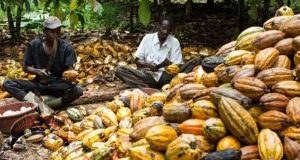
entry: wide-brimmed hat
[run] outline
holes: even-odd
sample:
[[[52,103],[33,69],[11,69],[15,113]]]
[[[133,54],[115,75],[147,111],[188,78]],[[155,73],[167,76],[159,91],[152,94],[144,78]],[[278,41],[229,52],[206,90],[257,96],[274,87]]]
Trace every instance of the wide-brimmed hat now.
[[[51,29],[55,29],[61,27],[62,25],[61,21],[59,20],[60,19],[54,16],[50,16],[46,18],[43,24],[43,27],[46,28]]]

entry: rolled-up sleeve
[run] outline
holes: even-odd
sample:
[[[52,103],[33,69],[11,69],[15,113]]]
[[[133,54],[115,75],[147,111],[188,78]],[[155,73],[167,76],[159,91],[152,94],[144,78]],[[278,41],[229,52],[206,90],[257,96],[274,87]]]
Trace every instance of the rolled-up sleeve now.
[[[183,64],[183,59],[182,55],[181,48],[179,41],[177,39],[172,43],[172,47],[171,52],[172,52],[170,56],[170,61],[175,64]]]
[[[67,66],[73,66],[77,61],[75,52],[72,46],[68,45],[66,48],[65,53],[66,51],[65,56],[65,61],[64,65]]]
[[[142,60],[145,60],[145,50],[146,40],[146,36],[144,36],[136,52],[134,56],[136,58],[138,58]]]

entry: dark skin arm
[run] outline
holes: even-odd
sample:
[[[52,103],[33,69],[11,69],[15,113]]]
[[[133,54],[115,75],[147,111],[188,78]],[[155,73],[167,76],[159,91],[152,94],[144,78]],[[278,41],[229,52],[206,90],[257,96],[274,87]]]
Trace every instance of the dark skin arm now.
[[[50,72],[46,72],[46,69],[37,69],[33,67],[29,66],[24,66],[23,68],[24,72],[31,74],[37,75],[42,77],[46,77],[50,75]],[[72,66],[68,66],[67,70],[72,70],[75,68]]]
[[[135,62],[139,68],[149,69],[151,71],[157,71],[158,70],[156,66],[152,64],[147,63],[138,58],[137,59],[136,57]]]
[[[50,73],[45,71],[47,70],[45,69],[37,69],[33,67],[25,65],[23,68],[24,72],[31,74],[38,75],[36,76],[46,77],[50,75]]]
[[[166,66],[173,64],[171,63],[173,62],[169,61],[170,60],[166,58],[161,64],[157,65],[157,68],[162,68]]]
[[[162,63],[156,66],[152,65],[153,64],[146,63],[143,61],[137,58],[135,59],[135,63],[136,63],[138,67],[142,68],[146,68],[152,71],[156,71],[160,68],[162,68],[166,66],[171,65],[172,63],[172,62],[168,60],[170,59],[165,59]]]
[[[160,68],[162,68],[166,66],[173,64],[171,63],[173,62],[169,61],[169,59],[165,59],[165,61],[164,61],[160,64],[156,66],[152,65],[153,64],[146,63],[138,58],[137,59],[136,57],[135,62],[139,68],[146,68],[152,71],[156,71]]]

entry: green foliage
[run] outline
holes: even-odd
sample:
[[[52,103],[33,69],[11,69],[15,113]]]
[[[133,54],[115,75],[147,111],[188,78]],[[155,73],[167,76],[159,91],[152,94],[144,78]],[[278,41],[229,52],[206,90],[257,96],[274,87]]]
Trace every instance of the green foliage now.
[[[144,26],[148,25],[151,19],[150,3],[149,0],[140,0],[138,12],[140,22],[144,25],[146,25]]]
[[[58,17],[63,21],[67,19],[69,20],[69,22],[65,22],[71,29],[75,29],[77,27],[80,21],[82,31],[87,21],[85,17],[86,12],[84,11],[86,7],[88,5],[92,7],[92,12],[97,13],[102,12],[101,5],[98,1],[94,0],[47,0],[45,3],[45,8],[51,11],[52,11],[53,15],[57,16]]]
[[[263,5],[263,1],[261,0],[247,0],[245,1],[249,8],[248,13],[248,14],[251,18],[255,20],[256,18],[257,20],[258,16],[257,9],[259,5]],[[300,9],[300,1],[298,0],[290,0],[291,4],[289,7],[291,7],[294,11],[295,13],[299,13]],[[282,6],[278,6],[277,0],[270,0],[270,7],[274,7],[272,8],[276,9],[280,7]],[[288,2],[288,0],[283,0],[284,4],[287,4]]]
[[[85,28],[90,29],[98,28],[98,22],[97,22],[99,18],[102,14],[103,10],[102,5],[99,5],[99,7],[95,13],[93,10],[93,6],[90,4],[89,4],[85,6],[83,10],[85,23]]]
[[[25,9],[28,13],[29,12],[31,8],[30,1],[28,0],[1,0],[0,3],[0,7],[3,11],[7,11],[8,6],[9,7],[13,10],[15,10],[17,7]]]
[[[29,12],[31,8],[31,4],[29,0],[1,0],[0,2],[0,6],[7,16],[8,27],[11,35],[12,35],[12,39],[16,40],[14,42],[18,41],[20,37],[21,25],[22,15],[24,14],[24,10],[28,12]]]
[[[291,0],[291,6],[290,7],[297,13],[299,13],[300,11],[300,1],[298,0]]]
[[[127,27],[128,25],[128,23],[126,19],[126,6],[125,6],[121,3],[109,2],[107,3],[103,3],[102,8],[103,6],[103,11],[100,16],[96,16],[94,15],[90,23],[91,23],[95,26],[97,26],[96,28],[102,29],[109,30],[113,28],[121,28],[123,29]]]
[[[0,25],[3,26],[3,24],[8,25],[6,14],[7,7],[11,7],[13,18],[15,18],[18,6],[23,8],[21,27],[33,29],[40,28],[44,18],[50,15],[54,15],[58,17],[62,20],[64,25],[72,29],[104,29],[108,31],[115,28],[128,29],[129,25],[129,11],[128,7],[138,6],[138,10],[134,9],[133,23],[135,27],[134,31],[148,26],[151,20],[151,8],[159,2],[168,4],[177,3],[173,5],[180,5],[182,1],[183,8],[186,0],[169,0],[165,1],[159,0],[160,1],[148,0],[117,0],[111,1],[107,0],[103,1],[99,0],[0,0]],[[245,0],[245,5],[249,16],[252,21],[259,19],[258,6],[263,6],[263,0]],[[300,0],[290,0],[290,6],[296,14],[300,12]],[[279,8],[277,0],[270,0],[270,11]],[[207,3],[207,0],[190,0],[194,3]],[[225,0],[213,0],[214,3],[222,4]],[[230,3],[235,3],[239,0],[231,0]],[[282,0],[286,4],[289,0]],[[138,14],[138,19],[134,16]],[[135,21],[141,22],[139,24]],[[206,4],[199,4],[204,5]]]
[[[4,10],[0,10],[0,22],[1,22],[5,21],[6,17],[5,13],[2,11]]]
[[[45,18],[49,16],[49,13],[42,10],[38,10],[36,11],[28,12],[24,14],[22,18],[21,25],[22,28],[31,29],[36,29],[40,30],[42,27],[42,22],[43,22]]]
[[[77,26],[79,19],[78,21],[78,17],[75,11],[71,11],[69,15],[70,25],[70,26],[73,30],[75,27],[76,24]],[[84,26],[84,22],[82,25]]]
[[[263,2],[260,0],[247,0],[245,1],[249,8],[248,13],[248,14],[250,17],[251,18],[254,20],[256,20],[258,16],[257,7]]]
[[[74,11],[77,7],[78,9],[78,0],[71,0],[70,3],[69,7],[70,11]]]

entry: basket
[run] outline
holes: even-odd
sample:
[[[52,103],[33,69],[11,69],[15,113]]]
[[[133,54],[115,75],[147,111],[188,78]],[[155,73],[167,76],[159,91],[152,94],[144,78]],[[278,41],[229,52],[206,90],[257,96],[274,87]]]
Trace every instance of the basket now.
[[[10,132],[11,127],[14,123],[16,121],[24,116],[28,114],[33,113],[35,112],[36,106],[34,106],[34,104],[27,102],[16,102],[12,103],[0,106],[0,112],[2,115],[5,111],[10,110],[15,111],[20,110],[22,106],[29,107],[31,107],[31,109],[21,113],[15,115],[7,116],[0,116],[0,130],[2,133],[9,134]]]

